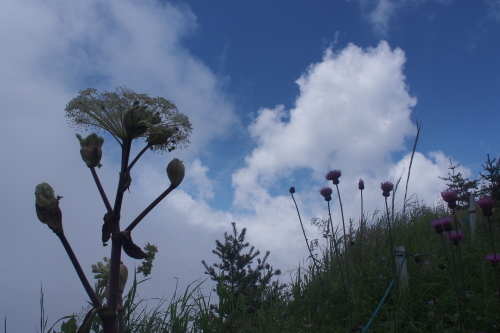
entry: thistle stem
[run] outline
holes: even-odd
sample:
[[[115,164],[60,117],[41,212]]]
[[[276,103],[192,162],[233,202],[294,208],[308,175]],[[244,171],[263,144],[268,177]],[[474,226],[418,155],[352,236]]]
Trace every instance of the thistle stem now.
[[[95,167],[91,167],[90,169],[97,186],[100,194],[108,212],[108,213],[112,214],[113,211],[111,206],[108,200],[100,181],[97,174],[95,170]]]
[[[349,268],[347,244],[347,239],[345,229],[345,221],[343,212],[343,208],[340,194],[338,184],[335,184],[337,190],[339,202],[341,213],[343,228],[344,244],[344,248],[346,265],[347,277],[347,281],[348,309],[350,324],[351,327],[352,325],[352,316],[351,312],[350,295],[350,279]]]
[[[309,245],[309,244],[302,221],[300,215],[298,207],[295,199],[293,195],[293,193],[291,193],[292,198],[294,202],[296,208],[300,223],[303,233],[305,239],[306,245],[310,254],[310,256],[313,261],[314,266],[316,266],[316,260]]]

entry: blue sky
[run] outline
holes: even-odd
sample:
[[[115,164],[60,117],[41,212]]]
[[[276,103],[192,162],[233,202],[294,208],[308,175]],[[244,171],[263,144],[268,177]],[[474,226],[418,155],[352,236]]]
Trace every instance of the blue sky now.
[[[0,138],[3,160],[0,179],[4,229],[0,236],[0,250],[5,254],[0,264],[0,314],[7,317],[8,331],[33,331],[39,320],[39,287],[43,285],[49,323],[81,309],[86,296],[57,238],[35,218],[33,191],[38,182],[49,182],[62,198],[65,232],[90,279],[90,265],[110,254],[100,243],[100,229],[105,210],[91,177],[80,157],[74,130],[65,123],[64,106],[81,90],[92,86],[102,91],[126,85],[137,92],[171,99],[194,123],[190,147],[164,155],[145,155],[133,170],[131,192],[125,199],[124,220],[132,219],[169,185],[164,168],[173,157],[182,159],[186,167],[186,180],[133,231],[137,244],[153,243],[160,247],[152,277],[140,291],[144,297],[170,296],[178,277],[182,288],[204,275],[201,260],[217,261],[211,251],[233,221],[248,229],[247,239],[261,251],[271,250],[270,263],[288,273],[304,261],[307,252],[288,187],[295,186],[303,220],[326,216],[325,204],[318,192],[327,170],[342,169],[340,188],[347,218],[359,218],[357,182],[360,177],[366,181],[365,208],[371,213],[383,205],[379,182],[405,178],[417,120],[423,125],[408,191],[431,206],[440,203],[439,194],[446,186],[438,177],[446,175],[450,157],[466,176],[476,177],[487,154],[497,158],[500,148],[498,139],[500,4],[499,0],[457,1],[392,0],[282,1],[159,1],[109,0],[69,1],[5,0],[0,5],[0,104],[4,126]],[[116,144],[106,136],[100,177],[109,196],[114,192],[118,165]],[[321,232],[307,225],[308,238],[321,238]],[[339,222],[338,204],[334,199],[334,219]],[[204,283],[208,294],[212,282]],[[400,192],[395,204],[402,205]],[[135,263],[127,258],[129,270]]]

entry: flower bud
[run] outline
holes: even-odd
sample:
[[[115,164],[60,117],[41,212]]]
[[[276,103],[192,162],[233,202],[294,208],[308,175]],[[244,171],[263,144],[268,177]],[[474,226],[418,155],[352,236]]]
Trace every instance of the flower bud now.
[[[290,187],[289,191],[291,194],[295,193],[295,187]]]
[[[94,167],[101,167],[100,161],[102,157],[102,150],[101,148],[104,142],[103,138],[98,136],[95,132],[84,138],[79,134],[75,134],[80,142],[81,147],[80,152],[82,158],[86,164],[89,168]]]
[[[133,105],[125,114],[123,120],[123,124],[128,134],[131,139],[137,138],[146,132],[148,128],[148,114],[146,111],[147,105],[140,106],[140,101],[135,101]]]
[[[174,134],[175,130],[171,128],[167,128],[165,129],[156,129],[153,131],[149,133],[149,137],[146,141],[151,145],[158,145],[165,144],[170,137]]]
[[[185,172],[185,168],[183,164],[179,159],[175,158],[168,164],[168,165],[166,169],[168,177],[171,182],[171,187],[175,188],[181,183],[184,177]]]
[[[59,207],[59,199],[63,197],[54,196],[54,191],[52,187],[47,183],[44,182],[37,185],[35,191],[36,203],[35,203],[37,218],[43,223],[47,224],[51,230],[56,233],[59,233],[63,231],[62,222],[62,213]]]

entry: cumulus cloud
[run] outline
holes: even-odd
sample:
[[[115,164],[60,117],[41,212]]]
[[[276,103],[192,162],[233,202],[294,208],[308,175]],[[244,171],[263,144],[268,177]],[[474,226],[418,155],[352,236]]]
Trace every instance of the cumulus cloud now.
[[[285,110],[283,106],[261,109],[248,129],[257,146],[245,160],[246,166],[233,173],[233,186],[235,191],[234,208],[249,212],[244,219],[245,223],[260,235],[258,244],[268,244],[279,259],[292,265],[291,257],[282,256],[283,251],[301,253],[306,256],[297,215],[288,191],[289,186],[295,186],[297,190],[296,197],[310,239],[321,238],[321,233],[307,223],[314,217],[326,218],[328,214],[325,202],[318,192],[320,187],[328,185],[324,177],[327,171],[334,169],[342,170],[339,187],[341,194],[346,222],[351,218],[355,221],[360,217],[358,179],[363,177],[366,187],[364,193],[366,211],[372,213],[383,208],[383,199],[379,184],[384,181],[395,182],[403,176],[396,203],[401,207],[411,152],[407,152],[407,141],[415,138],[416,128],[411,119],[411,112],[417,101],[409,92],[403,72],[405,61],[404,52],[399,48],[391,49],[386,42],[380,42],[377,47],[363,49],[352,44],[339,51],[327,50],[321,62],[311,65],[297,81],[300,91],[293,109]],[[414,158],[408,191],[408,195],[416,194],[420,200],[432,205],[439,202],[438,194],[447,186],[437,178],[446,176],[449,163],[448,158],[443,152],[430,152],[427,156],[417,151]],[[332,202],[334,224],[342,223],[336,192]],[[405,152],[399,160],[394,153]],[[462,172],[466,175],[471,173],[464,168]]]

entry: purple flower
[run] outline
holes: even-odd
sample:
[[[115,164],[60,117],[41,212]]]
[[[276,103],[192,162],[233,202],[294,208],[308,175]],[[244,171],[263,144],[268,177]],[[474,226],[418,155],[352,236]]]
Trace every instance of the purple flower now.
[[[329,187],[324,187],[320,189],[320,193],[325,199],[325,201],[329,201],[333,198],[331,198],[331,194],[333,193],[332,189]]]
[[[452,240],[454,245],[458,246],[459,245],[459,241],[465,238],[465,234],[464,231],[460,230],[455,230],[457,231],[451,231],[446,235],[448,239]]]
[[[456,201],[458,197],[458,193],[455,190],[449,189],[440,193],[444,201],[448,203],[448,207],[451,209],[455,208],[456,206]]]
[[[419,255],[417,254],[416,253],[413,257],[413,258],[416,263],[420,263],[421,261],[421,259]]]
[[[338,179],[341,175],[341,171],[339,170],[333,170],[329,172],[328,172],[325,177],[328,180],[332,180],[333,184],[337,185],[338,183],[339,185],[339,181]]]
[[[438,219],[431,222],[430,225],[435,228],[436,233],[440,234],[441,233],[445,231],[451,231],[452,229],[452,218],[450,217],[444,217],[439,219]]]
[[[495,204],[494,200],[490,197],[488,196],[487,196],[480,198],[477,202],[477,203],[480,207],[482,210],[484,216],[491,216],[492,214],[492,209],[494,208]]]
[[[365,188],[364,183],[365,182],[361,179],[359,179],[358,186],[359,190],[363,190]]]
[[[428,302],[429,305],[434,306],[435,304],[436,303],[432,300]]]
[[[390,195],[390,193],[393,189],[394,185],[390,182],[382,182],[381,184],[381,188],[383,192],[382,196],[383,195],[385,197],[389,197]]]
[[[440,262],[439,264],[438,262],[438,267],[440,270],[444,270],[445,269],[445,265],[444,264]]]
[[[490,261],[493,267],[495,267],[500,261],[500,254],[492,253],[487,255],[486,256],[486,260]]]

